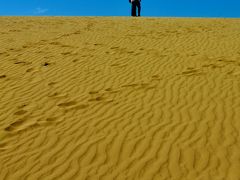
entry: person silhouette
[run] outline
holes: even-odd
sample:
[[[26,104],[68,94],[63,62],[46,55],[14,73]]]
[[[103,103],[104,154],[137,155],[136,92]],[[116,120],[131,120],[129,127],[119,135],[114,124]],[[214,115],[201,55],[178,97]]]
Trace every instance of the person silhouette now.
[[[141,13],[141,0],[129,0],[129,3],[133,4],[132,5],[131,14],[132,16],[136,16],[136,7],[138,10],[138,16],[142,16],[140,15]]]

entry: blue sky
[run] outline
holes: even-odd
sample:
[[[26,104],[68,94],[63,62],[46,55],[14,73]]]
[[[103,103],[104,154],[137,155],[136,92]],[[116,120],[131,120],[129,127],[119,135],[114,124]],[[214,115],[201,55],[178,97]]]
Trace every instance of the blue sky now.
[[[93,16],[130,16],[130,5],[127,0],[0,0],[0,16],[26,16]],[[179,17],[240,17],[240,0],[142,0],[142,16]]]

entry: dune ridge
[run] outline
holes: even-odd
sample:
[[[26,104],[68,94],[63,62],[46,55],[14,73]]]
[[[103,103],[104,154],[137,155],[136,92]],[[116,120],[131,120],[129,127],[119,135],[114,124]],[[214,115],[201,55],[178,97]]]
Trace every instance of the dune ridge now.
[[[110,179],[174,180],[187,179],[192,180],[223,179],[236,180],[240,179],[240,76],[240,19],[198,19],[176,18],[138,18],[116,17],[0,17],[0,161],[0,179],[6,180],[21,179],[79,179],[83,180]]]

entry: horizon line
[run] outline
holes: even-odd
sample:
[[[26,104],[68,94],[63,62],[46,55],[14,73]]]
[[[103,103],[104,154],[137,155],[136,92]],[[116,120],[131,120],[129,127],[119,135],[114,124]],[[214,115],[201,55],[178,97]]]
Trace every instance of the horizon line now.
[[[206,19],[240,19],[240,17],[230,16],[143,16],[139,17],[125,16],[116,16],[118,15],[109,16],[89,15],[57,15],[0,15],[0,17],[97,17],[121,17],[138,18],[192,18],[201,19],[205,18]]]

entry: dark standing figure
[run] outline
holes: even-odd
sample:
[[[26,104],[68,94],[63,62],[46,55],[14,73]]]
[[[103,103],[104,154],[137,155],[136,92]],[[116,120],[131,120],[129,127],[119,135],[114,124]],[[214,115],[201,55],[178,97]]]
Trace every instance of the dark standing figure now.
[[[141,12],[141,0],[129,0],[129,1],[132,5],[132,9],[131,14],[132,16],[136,16],[136,7],[138,10],[138,16],[140,16]]]

